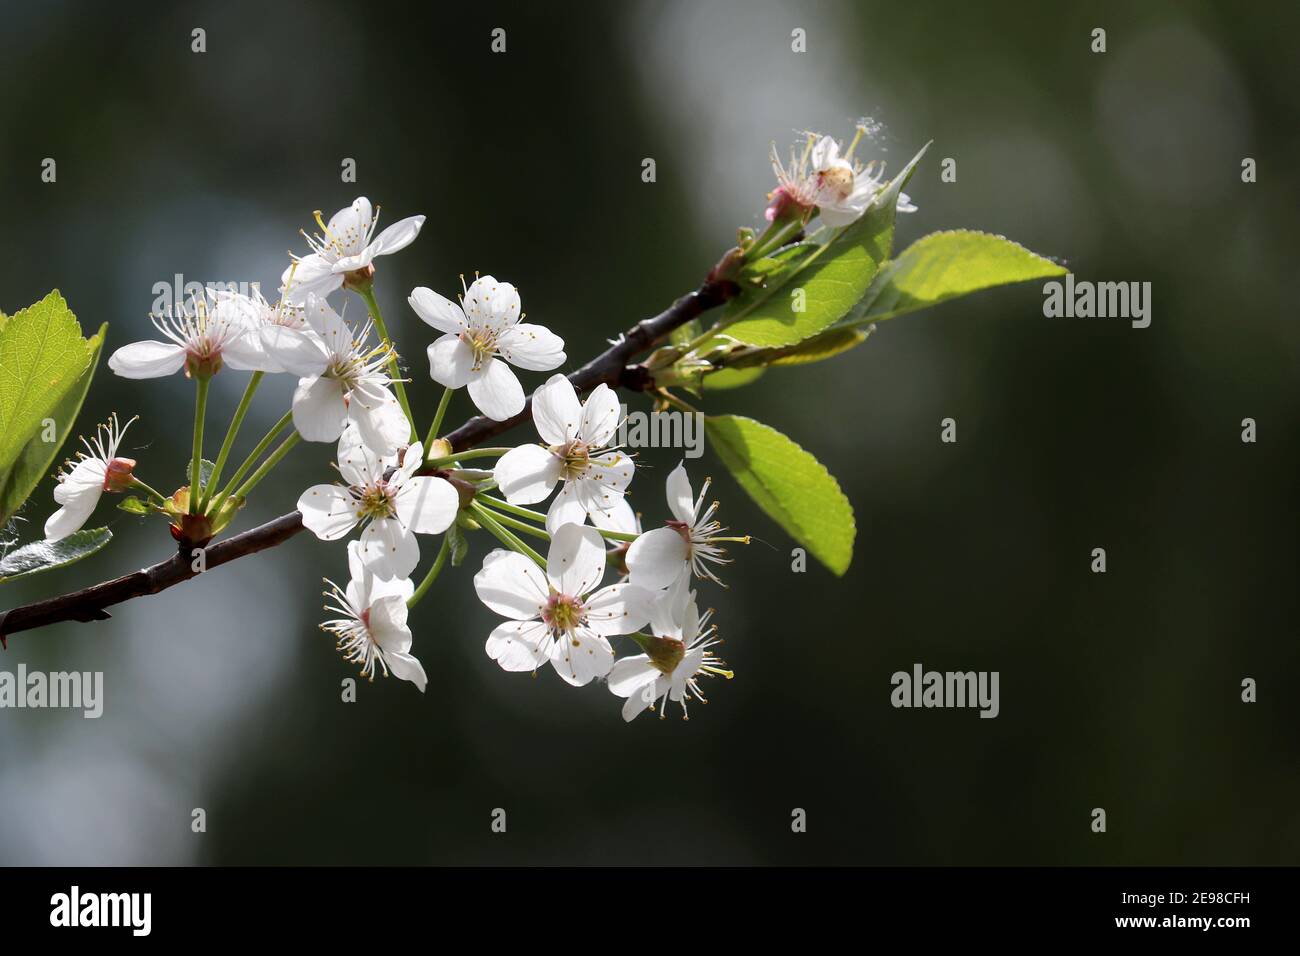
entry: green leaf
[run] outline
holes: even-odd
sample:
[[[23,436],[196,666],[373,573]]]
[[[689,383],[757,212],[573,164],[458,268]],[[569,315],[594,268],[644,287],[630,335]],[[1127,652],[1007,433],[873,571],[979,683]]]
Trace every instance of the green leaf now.
[[[767,347],[789,346],[824,330],[847,315],[867,291],[880,265],[888,259],[892,245],[898,195],[928,148],[928,143],[880,193],[862,216],[813,251],[802,255],[787,269],[768,281],[762,290],[746,290],[733,301],[723,319],[725,334],[745,344]],[[802,311],[797,311],[798,293],[802,291]]]
[[[468,541],[459,524],[454,522],[446,531],[450,555],[450,562],[453,567],[460,567],[468,553]]]
[[[74,384],[59,400],[48,416],[54,423],[53,441],[44,441],[46,429],[42,427],[23,447],[0,488],[0,520],[5,520],[22,506],[49,469],[60,448],[64,445],[73,428],[95,374],[107,327],[105,322],[95,335],[86,341],[88,356],[86,367]]]
[[[711,416],[706,419],[706,431],[711,443],[728,469],[760,508],[837,575],[843,575],[851,562],[856,529],[852,507],[834,478],[813,456],[775,429],[749,418],[737,416]]]
[[[0,561],[0,582],[6,582],[15,578],[53,569],[73,563],[98,551],[108,544],[113,534],[106,528],[80,530],[56,542],[39,541],[28,544],[11,552]]]
[[[97,354],[102,337],[90,342],[83,338],[76,318],[56,290],[39,302],[8,319],[0,329],[0,490],[0,520],[7,520],[25,500],[35,483],[30,473],[40,454],[24,457],[30,443],[40,440],[46,419],[55,419],[57,433],[61,424],[64,435],[72,422],[59,422],[55,414],[75,416],[80,397],[65,405],[64,398],[74,390]],[[41,442],[49,453],[45,465],[56,455],[60,442]],[[45,466],[34,468],[38,479]]]
[[[200,459],[200,490],[205,489],[215,468],[215,463],[206,459]],[[192,484],[192,460],[186,464],[186,482]]]
[[[760,349],[726,359],[726,365],[716,371],[704,373],[700,383],[703,388],[712,390],[735,389],[749,384],[761,377],[767,368],[809,364],[834,357],[860,345],[872,333],[874,325],[864,329],[845,327],[832,328],[793,346],[770,349]]]
[[[784,246],[771,254],[745,264],[740,272],[740,279],[755,285],[765,285],[780,281],[786,273],[800,265],[804,259],[821,249],[821,243],[804,241]]]
[[[765,369],[759,365],[752,367],[739,367],[735,368],[727,367],[704,375],[700,384],[706,389],[719,390],[738,388],[751,383],[763,375]]]
[[[793,346],[776,350],[768,362],[768,366],[788,366],[808,364],[825,360],[836,356],[855,348],[867,339],[871,333],[871,329],[832,328]]]
[[[847,320],[854,324],[879,321],[928,307],[943,301],[993,287],[1066,274],[1066,268],[1034,253],[1004,237],[971,230],[953,230],[933,233],[918,240],[880,270],[867,293]]]
[[[151,514],[152,510],[146,502],[139,498],[132,496],[126,496],[116,505],[119,509],[130,514],[143,516]]]

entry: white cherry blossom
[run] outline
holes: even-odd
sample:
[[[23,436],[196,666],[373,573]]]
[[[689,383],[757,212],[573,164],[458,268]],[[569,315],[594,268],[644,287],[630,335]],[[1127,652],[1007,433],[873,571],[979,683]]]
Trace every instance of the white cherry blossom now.
[[[391,380],[385,370],[391,350],[382,345],[368,346],[371,328],[369,323],[356,334],[322,297],[309,296],[304,311],[305,320],[318,339],[326,355],[325,366],[321,373],[301,378],[292,400],[293,421],[300,435],[307,441],[337,441],[349,422],[356,427],[363,441],[380,454],[390,454],[410,439],[410,426],[389,386]]]
[[[535,562],[515,552],[498,549],[488,554],[473,583],[483,604],[510,620],[493,629],[486,643],[487,654],[507,671],[533,671],[548,661],[565,681],[578,687],[607,674],[615,659],[608,637],[635,632],[649,620],[653,594],[630,584],[618,583],[596,590],[605,574],[605,547],[596,529],[568,523],[552,537],[544,573]]]
[[[238,359],[258,371],[269,373],[287,372],[300,377],[319,376],[325,369],[329,358],[319,337],[308,324],[302,306],[293,306],[283,299],[272,306],[257,288],[251,296],[230,290],[213,290],[209,293],[219,309],[228,309],[236,312],[243,327]]]
[[[375,236],[379,212],[366,197],[359,197],[350,206],[335,213],[327,225],[318,210],[314,215],[321,233],[312,236],[302,233],[312,250],[310,254],[296,258],[282,276],[282,293],[294,304],[304,303],[310,294],[324,296],[342,287],[347,274],[369,268],[377,256],[390,254],[406,247],[416,238],[426,218],[421,215],[406,218],[390,226]]]
[[[839,143],[830,136],[807,135],[802,154],[792,155],[789,167],[783,165],[774,146],[772,152],[772,163],[779,185],[768,208],[768,219],[774,218],[785,203],[793,203],[810,211],[815,206],[820,212],[821,220],[831,227],[846,226],[861,217],[885,185],[884,164],[874,160],[864,165],[853,160],[853,153],[866,128],[859,125],[851,143],[842,156]],[[897,203],[898,212],[914,212],[917,208],[905,193],[900,193]]]
[[[187,376],[210,377],[226,365],[238,369],[253,369],[258,362],[260,350],[249,342],[244,333],[252,326],[243,311],[218,302],[209,302],[205,292],[192,297],[189,307],[150,315],[150,321],[167,341],[149,340],[132,343],[118,348],[109,359],[108,366],[119,376],[131,379],[144,379],[168,376],[184,369]]]
[[[534,393],[532,405],[534,424],[545,445],[525,445],[512,449],[498,460],[493,475],[508,502],[519,505],[540,502],[549,496],[557,483],[563,483],[547,513],[546,528],[552,534],[567,523],[583,524],[588,518],[601,527],[610,528],[611,515],[618,511],[627,517],[620,505],[634,473],[634,463],[625,453],[613,450],[602,451],[617,431],[621,411],[615,392],[603,383],[595,388],[584,403],[580,403],[575,388],[563,374],[556,374]]]
[[[304,525],[324,541],[342,538],[361,523],[367,523],[360,537],[358,553],[375,574],[384,578],[403,578],[410,575],[420,560],[416,534],[442,534],[454,521],[460,505],[458,491],[443,478],[415,474],[423,462],[423,448],[418,442],[405,449],[400,460],[378,456],[362,439],[354,428],[345,432],[338,451],[338,469],[346,485],[320,484],[308,488],[297,501]]]
[[[431,378],[448,388],[467,386],[471,400],[485,416],[501,422],[523,411],[525,400],[522,386],[510,366],[539,372],[558,368],[566,359],[563,340],[541,325],[521,323],[521,299],[514,286],[489,276],[478,277],[463,293],[461,306],[424,287],[414,289],[408,300],[413,310],[430,326],[445,333],[428,347]]]
[[[710,650],[720,642],[715,636],[716,628],[708,625],[712,610],[700,616],[693,593],[683,577],[657,604],[651,620],[653,637],[641,639],[645,653],[619,659],[608,673],[608,687],[615,695],[627,699],[621,712],[625,721],[630,721],[646,709],[654,709],[658,700],[660,719],[666,716],[666,704],[670,700],[680,705],[684,719],[688,719],[688,700],[695,699],[706,704],[698,678],[720,676],[730,680],[734,673],[724,669],[725,663]]]
[[[45,540],[52,542],[62,540],[80,529],[93,511],[105,491],[121,492],[130,487],[135,460],[116,456],[122,439],[135,418],[120,426],[115,412],[106,424],[98,426],[96,436],[91,440],[80,438],[85,451],[79,453],[76,463],[69,461],[57,477],[58,483],[54,491],[55,501],[62,506],[48,518],[44,528]]]
[[[409,601],[415,589],[410,579],[383,579],[375,575],[360,556],[360,544],[352,541],[347,548],[351,578],[345,590],[327,579],[326,609],[341,616],[325,621],[320,628],[337,637],[337,647],[347,661],[361,665],[361,675],[373,681],[377,670],[414,684],[421,692],[425,691],[427,680],[423,667],[411,653],[412,635],[407,622]]]
[[[692,490],[684,465],[680,463],[669,475],[666,482],[666,496],[673,518],[665,526],[642,534],[629,547],[626,557],[631,582],[647,588],[664,588],[691,574],[721,583],[710,566],[730,563],[722,546],[726,543],[749,543],[749,537],[723,536],[726,529],[714,517],[719,503],[715,501],[704,507],[712,479],[706,479],[698,498],[693,499]]]

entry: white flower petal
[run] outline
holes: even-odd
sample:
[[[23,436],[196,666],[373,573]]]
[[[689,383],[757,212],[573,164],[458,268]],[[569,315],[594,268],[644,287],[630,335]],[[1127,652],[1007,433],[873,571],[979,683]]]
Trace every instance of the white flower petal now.
[[[668,506],[675,519],[692,526],[695,518],[693,493],[683,461],[669,475],[666,481],[666,495]]]
[[[372,594],[367,616],[370,635],[373,641],[385,652],[404,652],[409,650],[412,642],[412,636],[407,624],[409,613],[406,601],[396,594],[377,596]]]
[[[299,259],[284,271],[281,280],[281,291],[289,304],[297,306],[303,305],[313,296],[323,297],[340,288],[343,282],[343,276],[332,274],[332,264],[319,254],[310,254]]]
[[[445,387],[460,388],[470,383],[477,374],[474,369],[475,359],[473,349],[454,334],[449,333],[436,340],[427,347],[431,378]]]
[[[409,441],[411,432],[410,424],[396,399],[386,386],[372,385],[358,385],[350,391],[346,417],[358,430],[363,441],[382,455],[390,455]]]
[[[571,481],[566,481],[553,501],[547,513],[546,526],[547,532],[553,535],[562,527],[568,524],[582,525],[586,523],[588,511],[576,491],[576,484]]]
[[[510,504],[528,504],[542,501],[550,494],[559,478],[563,467],[559,458],[548,450],[538,445],[524,445],[512,449],[500,458],[494,468],[493,477]]]
[[[576,524],[566,524],[553,533],[547,557],[547,578],[553,587],[563,594],[575,597],[582,597],[597,587],[605,572],[606,551],[602,538],[596,529]]]
[[[490,328],[500,332],[518,322],[521,315],[521,299],[514,286],[506,282],[500,282],[489,274],[475,280],[466,291],[464,302],[470,326],[476,328]]]
[[[465,330],[467,325],[464,313],[458,304],[425,287],[416,287],[408,298],[409,305],[424,322],[440,332],[456,335]]]
[[[618,659],[608,673],[608,686],[611,692],[620,697],[628,697],[648,683],[652,683],[659,675],[660,671],[650,661],[645,653]]]
[[[811,161],[813,168],[819,171],[826,171],[839,161],[839,148],[837,142],[831,137],[825,135],[818,139],[813,148],[811,156]]]
[[[75,500],[57,510],[48,518],[44,528],[44,539],[51,542],[59,541],[80,530],[93,511],[98,499],[85,498]]]
[[[557,637],[548,652],[553,667],[564,680],[574,686],[582,686],[594,679],[606,676],[613,666],[614,658],[612,647],[606,639],[585,628],[578,628],[575,632]]]
[[[97,458],[81,459],[56,485],[53,494],[55,501],[62,505],[84,498],[87,493],[94,492],[96,502],[102,493],[108,465],[102,460]]]
[[[578,432],[579,437],[590,446],[599,448],[607,445],[617,428],[620,417],[620,407],[616,394],[607,384],[601,383],[589,395],[583,406],[581,419]]]
[[[606,512],[591,515],[591,521],[594,526],[603,530],[614,531],[626,534],[640,534],[640,529],[638,519],[632,507],[627,501],[625,497],[620,496],[615,505]]]
[[[503,616],[520,621],[528,620],[538,617],[549,596],[546,577],[533,561],[518,553],[497,549],[485,556],[482,568],[475,576],[474,585],[480,600],[490,609]]]
[[[301,495],[297,503],[297,508],[301,512],[303,525],[322,540],[335,540],[346,535],[359,522],[355,500],[347,490],[337,485],[319,484],[310,487]]]
[[[332,442],[339,440],[347,415],[342,384],[336,380],[322,377],[306,377],[301,379],[295,391],[292,402],[293,422],[299,434],[307,441]]]
[[[427,684],[427,677],[421,663],[412,655],[408,652],[391,652],[384,655],[385,660],[392,675],[400,679],[411,682],[419,689],[421,693],[425,692]]]
[[[629,695],[621,711],[623,719],[629,722],[652,705],[654,701],[667,690],[667,680],[661,677],[651,682],[644,683],[635,693]]]
[[[486,642],[486,650],[489,657],[497,662],[504,670],[512,672],[526,672],[535,670],[548,659],[543,649],[548,635],[548,628],[542,621],[515,621],[511,620],[501,624],[492,631]]]
[[[299,377],[319,376],[326,368],[328,359],[321,341],[313,332],[276,325],[267,325],[259,329],[257,333],[263,349],[280,369]]]
[[[96,459],[84,459],[55,487],[54,498],[62,507],[48,518],[44,528],[44,536],[47,541],[58,541],[80,529],[93,512],[103,494],[105,463]]]
[[[564,363],[566,356],[562,339],[541,325],[522,323],[509,328],[500,335],[497,341],[497,350],[505,360],[516,367],[536,371],[547,371],[557,368]]]
[[[307,295],[303,316],[309,328],[316,333],[324,347],[330,355],[341,356],[349,354],[352,344],[352,333],[346,322],[336,313],[323,296]]]
[[[485,416],[497,421],[507,420],[522,411],[525,406],[525,397],[521,384],[509,366],[501,360],[493,358],[488,361],[481,374],[469,382],[468,391],[473,402]]]
[[[599,590],[584,603],[587,613],[587,625],[596,633],[607,636],[635,633],[650,620],[652,608],[658,597],[658,592],[651,592],[629,583],[618,583]]]
[[[222,366],[237,370],[275,373],[283,370],[274,359],[263,347],[257,329],[249,329],[226,342],[221,349]]]
[[[379,578],[405,578],[411,575],[419,561],[419,548],[416,535],[391,517],[371,521],[360,537],[360,553],[364,562]]]
[[[119,376],[130,379],[146,379],[174,374],[185,366],[187,352],[179,345],[150,340],[128,344],[116,350],[108,361],[108,367]]]
[[[427,534],[437,534],[447,530],[455,519],[460,506],[459,494],[450,483],[439,477],[415,476],[403,483],[396,497],[396,508],[400,519],[412,532]]]
[[[681,534],[671,528],[659,528],[643,534],[632,543],[626,556],[630,582],[653,591],[670,586],[680,576],[688,572],[688,547]]]
[[[418,215],[400,220],[381,231],[370,244],[367,250],[372,257],[391,254],[408,246],[418,235],[425,221],[426,216]]]
[[[339,211],[329,220],[327,241],[337,244],[339,258],[358,255],[365,247],[373,222],[373,210],[371,202],[364,196],[356,199],[349,207]]]
[[[583,412],[574,387],[564,375],[557,373],[535,391],[532,403],[532,414],[538,433],[547,444],[560,445],[573,440],[577,435]]]
[[[349,426],[342,433],[336,455],[336,461],[341,476],[351,486],[360,488],[365,487],[382,478],[385,468],[378,453],[363,440],[359,429]]]
[[[860,210],[847,207],[839,207],[823,204],[820,208],[820,219],[827,227],[836,228],[848,225],[860,218],[864,210]]]

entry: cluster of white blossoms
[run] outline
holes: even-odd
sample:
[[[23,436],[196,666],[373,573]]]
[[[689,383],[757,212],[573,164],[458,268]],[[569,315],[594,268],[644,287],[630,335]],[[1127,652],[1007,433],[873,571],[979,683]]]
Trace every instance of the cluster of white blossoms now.
[[[197,385],[192,482],[168,498],[136,479],[134,460],[116,457],[124,430],[114,419],[60,481],[46,536],[60,539],[81,527],[104,491],[140,490],[149,496],[135,511],[166,513],[178,540],[205,543],[297,441],[336,443],[337,480],[303,490],[297,502],[303,526],[324,541],[347,539],[348,582],[341,586],[326,579],[329,617],[321,626],[336,637],[338,650],[368,678],[392,675],[425,689],[428,677],[416,656],[408,614],[448,562],[460,563],[464,531],[486,530],[504,546],[487,554],[473,584],[484,605],[508,619],[490,632],[485,650],[506,671],[535,671],[548,663],[572,686],[606,678],[628,721],[645,709],[702,699],[701,677],[732,675],[712,653],[716,633],[696,606],[695,580],[719,583],[714,569],[726,563],[724,544],[749,539],[725,536],[705,487],[696,499],[682,464],[667,477],[668,520],[645,533],[627,497],[636,469],[632,458],[611,444],[620,424],[621,407],[612,388],[600,383],[582,400],[566,375],[555,373],[535,390],[530,410],[540,443],[456,451],[438,432],[452,394],[463,387],[481,414],[501,423],[522,414],[528,402],[516,371],[553,372],[567,361],[563,340],[543,326],[526,322],[518,289],[489,275],[476,277],[454,301],[421,286],[407,297],[413,312],[441,335],[427,346],[429,375],[446,389],[424,442],[419,441],[396,351],[373,296],[375,259],[410,245],[425,219],[411,216],[375,235],[378,210],[361,197],[306,237],[312,252],[294,259],[283,274],[279,301],[227,290],[204,290],[177,313],[150,317],[162,338],[119,347],[108,362],[114,373],[134,380],[183,373]],[[267,373],[297,378],[290,408],[223,488],[218,481],[257,385]],[[208,382],[225,368],[253,373],[215,463],[201,457]],[[365,321],[350,323],[328,297],[350,291],[363,298]],[[442,535],[436,557],[418,587],[412,578],[421,561],[420,537]],[[465,467],[462,461],[491,456],[498,459],[490,470]],[[548,541],[545,558],[525,543],[520,533]],[[277,434],[292,423],[292,433],[259,464]],[[621,637],[635,653],[617,660],[613,640]],[[528,508],[551,498],[545,514]],[[620,579],[604,583],[611,566]]]

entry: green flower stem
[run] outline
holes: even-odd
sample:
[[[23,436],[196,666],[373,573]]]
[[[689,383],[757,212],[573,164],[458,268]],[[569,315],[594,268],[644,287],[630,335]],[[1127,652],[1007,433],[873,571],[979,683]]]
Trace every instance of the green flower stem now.
[[[454,390],[448,386],[445,389],[424,443],[426,456],[437,436]]]
[[[196,384],[196,399],[189,495],[189,514],[198,514],[200,505],[202,446],[210,377],[198,377]]]
[[[547,516],[539,512],[513,505],[489,495],[479,494],[475,500],[484,506],[492,509],[497,520],[509,526],[536,533],[540,530],[522,523],[508,520],[505,515],[495,512],[504,512],[544,523]],[[627,533],[595,528],[606,539],[630,542],[635,541],[640,535],[633,533]]]
[[[164,501],[168,498],[141,480],[133,476],[131,483],[131,487],[145,491],[149,495]]]
[[[407,603],[408,608],[413,608],[419,602],[438,576],[444,565],[450,550],[448,536],[444,534],[439,551],[433,564]]]
[[[546,530],[516,519],[504,514],[493,514],[493,518],[498,522],[505,526],[531,535],[549,541],[551,536]]]
[[[264,375],[260,370],[252,374],[232,419],[214,466],[213,471],[204,490],[204,495],[200,511],[204,511],[211,500],[214,490],[218,487],[218,483],[232,447],[256,391]]]
[[[477,500],[482,502],[497,510],[525,518],[544,523],[546,519],[546,515],[533,510],[513,505],[503,500],[491,496],[479,494]]]
[[[779,248],[805,228],[800,220],[788,220],[782,223],[772,222],[755,241],[754,245],[745,253],[745,261],[751,262]]]
[[[295,431],[280,444],[280,445],[239,489],[234,493],[238,497],[242,497],[248,494],[287,454],[301,439],[300,433]]]
[[[400,405],[407,418],[410,429],[410,441],[415,442],[418,438],[410,406],[401,377],[393,344],[374,296],[372,283],[356,290],[366,304],[381,339],[392,350],[388,363],[389,375]]]
[[[453,464],[459,461],[484,457],[501,456],[512,450],[509,446],[472,449],[440,458],[426,460],[426,466],[438,467]]]
[[[280,432],[293,421],[291,409],[270,429],[240,466],[225,488],[210,502],[209,513],[216,514],[239,483],[262,455],[271,445]]]
[[[535,561],[544,572],[547,566],[546,561],[534,550],[498,522],[491,512],[474,502],[471,506],[471,511],[482,526],[495,536],[510,549],[525,555]]]

